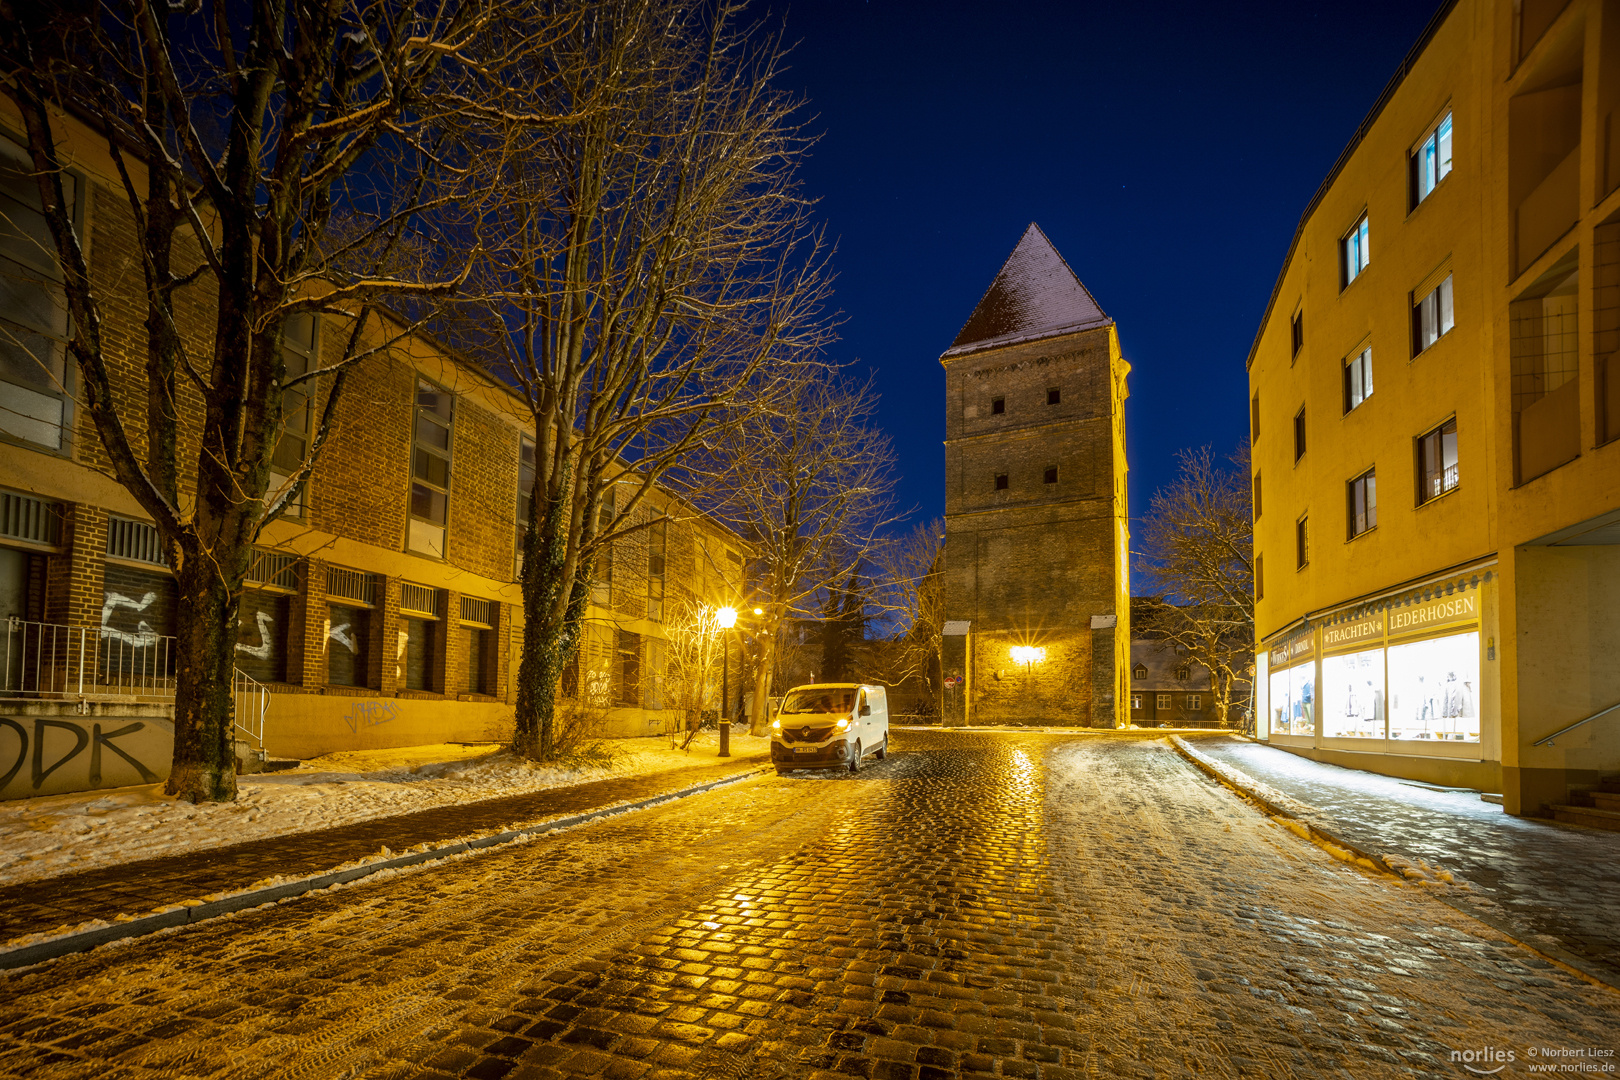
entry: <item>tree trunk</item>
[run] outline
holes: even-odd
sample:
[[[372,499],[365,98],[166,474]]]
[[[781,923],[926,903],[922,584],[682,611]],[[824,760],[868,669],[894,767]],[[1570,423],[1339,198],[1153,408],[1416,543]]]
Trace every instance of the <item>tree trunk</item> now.
[[[542,763],[555,759],[555,712],[558,687],[562,673],[578,653],[591,567],[583,566],[572,581],[566,580],[566,537],[562,527],[563,508],[554,504],[538,519],[525,539],[525,556],[521,582],[525,617],[514,721],[513,753]],[[572,590],[561,623],[555,616],[557,598],[562,589]]]
[[[187,802],[234,801],[237,796],[233,683],[239,595],[226,587],[216,564],[205,557],[185,557],[179,574],[174,663],[176,684],[173,764],[164,791]]]

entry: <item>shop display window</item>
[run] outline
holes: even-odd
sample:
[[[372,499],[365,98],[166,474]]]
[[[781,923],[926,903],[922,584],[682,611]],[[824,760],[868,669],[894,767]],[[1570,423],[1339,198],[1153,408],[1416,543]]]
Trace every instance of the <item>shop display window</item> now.
[[[1271,730],[1272,734],[1315,735],[1315,668],[1313,663],[1305,662],[1285,670],[1274,672],[1270,678]]]
[[[1384,651],[1380,648],[1345,655],[1326,657],[1322,662],[1322,689],[1323,733],[1325,737],[1385,739]]]
[[[1480,731],[1479,708],[1480,665],[1478,632],[1470,632],[1392,646],[1388,650],[1389,738],[1415,741],[1478,742]]]

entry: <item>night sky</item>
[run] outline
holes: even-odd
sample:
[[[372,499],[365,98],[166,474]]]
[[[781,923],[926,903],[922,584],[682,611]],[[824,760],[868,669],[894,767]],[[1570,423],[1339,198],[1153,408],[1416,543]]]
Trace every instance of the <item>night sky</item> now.
[[[1172,480],[1176,450],[1206,444],[1229,453],[1246,437],[1246,357],[1295,226],[1306,204],[1436,9],[1426,0],[1359,0],[1355,3],[1026,3],[803,0],[785,13],[787,40],[797,41],[783,85],[806,96],[821,138],[801,176],[837,244],[837,304],[845,316],[835,356],[877,373],[886,428],[899,450],[901,504],[921,519],[943,514],[944,379],[938,361],[1030,221],[1037,221],[1119,328],[1123,353],[1133,366],[1127,412],[1132,516],[1143,515],[1154,490]]]

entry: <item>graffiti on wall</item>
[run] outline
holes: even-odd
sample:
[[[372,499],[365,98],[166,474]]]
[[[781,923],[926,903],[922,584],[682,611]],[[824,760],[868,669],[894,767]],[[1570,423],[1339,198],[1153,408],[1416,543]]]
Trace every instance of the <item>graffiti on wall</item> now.
[[[268,612],[260,611],[255,614],[261,644],[251,646],[242,642],[236,644],[237,651],[260,660],[269,660],[273,650],[273,640],[272,636],[273,620]]]
[[[138,757],[114,741],[147,729],[147,723],[136,721],[106,732],[100,723],[91,723],[88,729],[78,721],[33,717],[32,733],[24,725],[24,719],[0,716],[0,733],[10,731],[19,741],[15,756],[8,764],[0,750],[0,792],[4,791],[27,765],[30,791],[38,791],[51,775],[78,758],[88,750],[88,788],[100,787],[103,779],[103,753],[108,750],[133,768],[143,783],[153,783],[160,778]],[[47,752],[46,737],[50,731],[61,732],[73,740],[72,748],[63,753],[59,747]],[[47,763],[47,756],[55,757]]]
[[[398,719],[398,708],[395,702],[354,701],[344,716],[343,721],[353,733],[358,733],[361,729],[382,725]]]
[[[157,599],[156,592],[148,592],[138,601],[118,593],[109,591],[105,595],[101,618],[101,631],[103,639],[113,639],[135,647],[146,647],[155,643],[159,636],[145,620],[139,620],[133,633],[112,628],[114,613],[120,609],[127,609],[138,615],[148,610]]]

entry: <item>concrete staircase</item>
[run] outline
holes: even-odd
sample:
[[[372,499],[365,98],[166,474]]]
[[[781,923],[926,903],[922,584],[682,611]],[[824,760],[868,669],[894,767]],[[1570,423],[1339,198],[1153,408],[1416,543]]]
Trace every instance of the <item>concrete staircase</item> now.
[[[1571,804],[1550,806],[1555,820],[1613,831],[1620,832],[1620,777],[1604,777],[1597,789],[1578,790],[1572,789],[1570,793]]]

